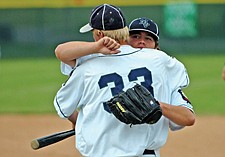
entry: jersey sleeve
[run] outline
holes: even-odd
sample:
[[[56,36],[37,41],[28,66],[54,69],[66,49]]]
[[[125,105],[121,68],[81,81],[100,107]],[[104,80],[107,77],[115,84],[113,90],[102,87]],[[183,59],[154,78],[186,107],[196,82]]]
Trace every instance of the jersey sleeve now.
[[[172,95],[171,104],[175,106],[182,106],[187,108],[192,111],[193,111],[193,107],[190,101],[186,95],[184,93],[181,88],[179,88],[173,92]]]
[[[69,76],[70,76],[73,70],[84,62],[90,59],[98,56],[98,54],[92,54],[90,55],[84,56],[80,58],[76,59],[76,65],[73,67],[72,67],[69,65],[62,62],[61,63],[60,69],[62,74]]]
[[[64,76],[65,75],[69,76],[73,70],[75,68],[73,67],[72,67],[69,65],[62,62],[61,61],[60,68],[61,72]]]
[[[169,121],[169,127],[171,131],[175,131],[183,129],[185,126],[182,126],[175,123],[170,120]]]
[[[175,58],[171,57],[169,57],[167,61],[168,62],[165,62],[167,68],[167,72],[169,80],[170,87],[173,91],[179,88],[180,86],[180,88],[184,88],[188,86],[189,84],[189,77],[186,69],[184,65],[179,61]]]
[[[79,107],[79,103],[81,99],[83,93],[82,92],[84,87],[82,71],[81,73],[80,70],[75,69],[71,76],[70,77],[67,81],[67,82],[62,85],[62,86],[58,91],[54,99],[54,106],[58,114],[61,118],[67,118]],[[75,89],[77,90],[74,90]]]
[[[191,103],[187,97],[182,91],[180,88],[176,90],[172,93],[172,97],[171,101],[172,100],[171,104],[175,106],[182,106],[187,108],[193,112],[194,112],[193,109],[193,107]],[[173,131],[179,130],[185,127],[183,126],[181,126],[171,121],[170,120],[169,125],[170,129]]]

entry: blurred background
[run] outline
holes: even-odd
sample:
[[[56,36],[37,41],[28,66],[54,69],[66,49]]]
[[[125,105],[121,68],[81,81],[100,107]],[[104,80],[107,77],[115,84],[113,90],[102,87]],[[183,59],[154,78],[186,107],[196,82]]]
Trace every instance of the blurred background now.
[[[93,41],[92,33],[79,34],[79,28],[88,22],[91,10],[95,6],[105,3],[113,4],[120,7],[124,13],[128,24],[134,19],[140,17],[146,17],[151,19],[158,24],[160,32],[160,48],[168,54],[177,58],[186,66],[191,80],[190,86],[184,91],[192,102],[197,114],[220,114],[225,115],[225,90],[221,75],[225,62],[225,0],[157,0],[159,1],[116,0],[112,2],[107,0],[24,0],[1,0],[0,3],[0,103],[0,113],[4,114],[13,113],[56,113],[52,102],[55,94],[67,77],[60,73],[60,63],[56,58],[54,52],[57,45],[61,43],[73,40]]]
[[[107,3],[119,6],[124,12],[128,25],[134,18],[143,17],[150,18],[158,24],[160,32],[160,48],[168,54],[177,58],[185,65],[189,74],[191,82],[189,87],[184,91],[192,103],[197,117],[196,123],[194,126],[170,135],[168,142],[162,152],[162,156],[177,156],[188,157],[192,156],[217,157],[223,157],[225,153],[224,151],[225,138],[224,134],[225,130],[225,84],[221,76],[223,67],[225,66],[225,0],[112,0],[20,0],[0,0],[0,124],[1,135],[0,150],[3,157],[19,156],[46,157],[52,156],[65,157],[80,156],[74,147],[74,139],[68,140],[42,150],[37,151],[33,151],[30,146],[30,141],[35,138],[71,128],[71,124],[60,119],[56,113],[53,104],[53,100],[57,91],[68,77],[60,74],[60,63],[56,58],[54,54],[55,47],[60,43],[74,40],[93,41],[92,33],[80,34],[79,28],[88,22],[91,9],[100,4]]]
[[[56,45],[59,43],[71,40],[83,40],[92,41],[91,33],[83,34],[79,34],[79,28],[89,21],[90,10],[95,6],[103,3],[107,3],[119,6],[121,7],[127,19],[127,23],[130,23],[134,18],[147,16],[158,24],[160,31],[160,47],[168,53],[205,53],[225,53],[225,0],[179,0],[175,1],[169,0],[159,0],[155,1],[151,0],[146,1],[128,0],[116,0],[112,1],[102,0],[40,0],[22,0],[18,1],[14,0],[0,0],[0,52],[1,58],[35,57],[54,56],[53,52]]]

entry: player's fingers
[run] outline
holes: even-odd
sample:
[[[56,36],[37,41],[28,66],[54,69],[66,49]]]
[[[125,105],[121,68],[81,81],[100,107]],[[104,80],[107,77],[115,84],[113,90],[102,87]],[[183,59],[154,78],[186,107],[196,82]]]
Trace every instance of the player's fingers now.
[[[109,49],[114,50],[119,48],[120,46],[121,45],[114,40],[115,39],[108,38],[104,38],[104,45]]]
[[[114,40],[108,37],[103,37],[103,39],[102,37],[103,43],[106,47],[106,45],[110,44],[110,42],[114,42],[112,41]]]
[[[107,46],[107,48],[111,50],[115,50],[119,48],[120,46],[120,44],[116,43],[112,43],[112,44]]]
[[[105,44],[106,47],[112,50],[118,49],[120,46],[121,45],[114,40],[109,40],[108,43]]]
[[[109,46],[115,43],[115,41],[113,39],[107,38],[104,43],[104,45],[108,47]]]
[[[118,50],[114,50],[109,52],[111,53],[109,54],[116,54],[122,52]]]

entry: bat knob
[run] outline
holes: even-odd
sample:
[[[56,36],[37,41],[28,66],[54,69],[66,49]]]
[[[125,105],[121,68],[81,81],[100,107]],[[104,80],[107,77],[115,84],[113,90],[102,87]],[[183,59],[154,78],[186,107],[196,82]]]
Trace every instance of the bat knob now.
[[[39,148],[39,144],[37,140],[33,140],[31,143],[31,147],[35,150]]]

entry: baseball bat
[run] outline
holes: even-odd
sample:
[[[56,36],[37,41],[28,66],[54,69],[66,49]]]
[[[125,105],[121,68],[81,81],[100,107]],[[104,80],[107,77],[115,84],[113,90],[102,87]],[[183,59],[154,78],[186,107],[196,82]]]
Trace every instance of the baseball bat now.
[[[46,146],[56,143],[65,139],[74,135],[75,135],[75,130],[73,129],[74,130],[69,130],[56,133],[42,137],[35,139],[32,141],[31,142],[31,147],[35,150],[39,149]]]

